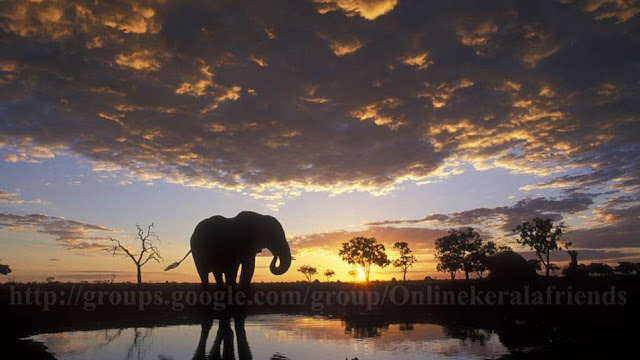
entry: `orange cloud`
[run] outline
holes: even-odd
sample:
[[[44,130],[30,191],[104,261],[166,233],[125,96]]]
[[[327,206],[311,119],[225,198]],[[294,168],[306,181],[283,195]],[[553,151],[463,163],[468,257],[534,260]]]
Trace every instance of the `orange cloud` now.
[[[398,2],[397,0],[314,0],[317,6],[318,11],[320,14],[324,14],[328,12],[341,10],[348,16],[353,16],[358,15],[368,20],[373,20],[380,16],[388,13],[395,8]]]

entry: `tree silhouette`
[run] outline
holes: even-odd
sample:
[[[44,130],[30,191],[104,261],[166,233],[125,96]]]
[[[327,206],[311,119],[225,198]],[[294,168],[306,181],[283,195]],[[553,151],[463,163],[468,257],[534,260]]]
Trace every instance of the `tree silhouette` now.
[[[449,235],[444,236],[436,240],[435,245],[436,252],[435,256],[438,260],[437,271],[450,273],[452,279],[455,279],[456,271],[463,271],[467,280],[469,279],[469,273],[475,271],[474,264],[474,258],[473,254],[479,251],[482,247],[482,241],[479,234],[470,227],[469,228],[453,229],[449,230]]]
[[[357,274],[357,271],[355,269],[351,269],[348,273],[352,278],[354,282],[355,282]]]
[[[364,270],[365,280],[368,283],[369,279],[371,265],[376,265],[382,268],[390,264],[390,262],[387,257],[384,245],[378,243],[375,237],[368,238],[360,236],[353,238],[347,242],[343,243],[339,253],[343,260],[350,264],[359,266]]]
[[[408,268],[412,267],[417,261],[416,257],[412,254],[412,250],[408,247],[408,243],[404,242],[396,242],[393,246],[395,250],[399,252],[400,258],[392,260],[392,265],[397,268],[401,268],[403,275],[403,281],[406,281],[406,275]]]
[[[528,222],[524,222],[512,231],[519,234],[519,238],[515,240],[518,244],[523,245],[535,250],[536,254],[541,262],[545,267],[545,275],[548,277],[552,267],[550,261],[550,252],[555,251],[562,250],[563,246],[567,249],[572,243],[561,244],[561,238],[566,228],[563,222],[554,226],[552,220],[548,218],[544,220],[540,218],[535,218],[532,223]]]
[[[613,275],[613,269],[608,265],[604,263],[592,263],[586,266],[586,270],[589,275],[595,275],[600,276]]]
[[[312,281],[313,276],[317,274],[317,270],[316,268],[309,265],[302,265],[297,271],[301,272],[305,277],[308,282],[311,283]]]
[[[619,262],[617,266],[615,267],[615,271],[623,275],[630,275],[635,273],[637,274],[640,270],[640,263],[626,262]]]
[[[323,275],[327,278],[327,282],[329,282],[331,277],[332,277],[336,274],[335,273],[333,270],[329,269],[327,269],[324,273]]]
[[[0,274],[5,275],[9,275],[7,274],[11,273],[11,269],[10,269],[9,265],[0,264]]]
[[[141,250],[139,254],[135,254],[131,252],[117,239],[109,237],[110,240],[118,244],[111,249],[107,249],[107,251],[112,252],[114,256],[119,252],[123,252],[125,257],[129,257],[133,261],[136,266],[137,272],[137,283],[142,284],[142,267],[151,260],[159,262],[163,259],[158,249],[154,244],[154,240],[159,242],[157,235],[153,232],[154,224],[152,223],[147,228],[146,232],[138,225],[136,225],[137,231],[137,240],[139,240],[141,244]]]

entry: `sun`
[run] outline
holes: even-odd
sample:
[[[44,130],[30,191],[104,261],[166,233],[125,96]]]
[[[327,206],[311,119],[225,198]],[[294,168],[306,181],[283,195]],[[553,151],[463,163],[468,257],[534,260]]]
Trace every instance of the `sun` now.
[[[365,273],[363,269],[357,269],[357,280],[360,281],[364,281],[365,279]]]

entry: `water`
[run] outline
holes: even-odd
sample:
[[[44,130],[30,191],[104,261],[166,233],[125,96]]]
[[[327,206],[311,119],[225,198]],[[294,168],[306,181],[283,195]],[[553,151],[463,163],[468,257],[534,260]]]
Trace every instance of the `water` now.
[[[385,324],[377,326],[356,326],[340,320],[305,316],[273,315],[259,315],[246,318],[244,326],[245,337],[243,333],[242,320],[226,322],[214,321],[208,339],[201,336],[203,325],[187,325],[146,328],[132,328],[69,332],[36,335],[30,339],[44,343],[59,360],[94,359],[98,360],[131,359],[177,360],[182,359],[204,359],[203,350],[209,357],[213,348],[218,347],[225,359],[327,359],[410,359],[479,359],[496,358],[509,353],[495,333],[479,329],[458,329],[435,324]]]

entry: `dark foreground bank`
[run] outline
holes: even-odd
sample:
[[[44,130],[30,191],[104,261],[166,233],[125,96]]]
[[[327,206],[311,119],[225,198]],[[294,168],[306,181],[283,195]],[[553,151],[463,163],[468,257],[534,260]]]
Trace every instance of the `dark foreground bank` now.
[[[485,280],[413,282],[384,282],[367,284],[327,283],[291,283],[255,284],[248,293],[215,288],[205,292],[197,284],[145,284],[140,287],[134,284],[6,284],[0,286],[0,298],[2,321],[2,337],[5,347],[14,348],[28,359],[54,359],[40,344],[19,339],[35,334],[99,329],[197,324],[205,317],[222,318],[240,313],[244,316],[269,313],[306,314],[334,317],[343,320],[346,330],[377,336],[373,329],[394,324],[437,323],[449,328],[453,337],[474,342],[477,328],[496,333],[511,353],[507,358],[522,359],[591,356],[597,354],[613,357],[634,349],[635,333],[629,330],[637,327],[638,313],[638,277],[602,277],[569,280],[565,278],[538,279],[529,283],[496,283]]]

